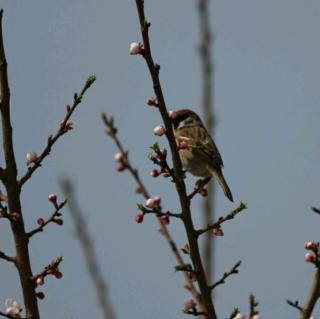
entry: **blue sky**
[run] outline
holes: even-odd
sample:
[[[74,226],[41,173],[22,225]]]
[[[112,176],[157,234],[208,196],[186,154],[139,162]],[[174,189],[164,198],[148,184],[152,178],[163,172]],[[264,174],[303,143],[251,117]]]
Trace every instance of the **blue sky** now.
[[[91,230],[118,317],[182,318],[181,308],[187,296],[181,276],[173,272],[174,260],[166,244],[157,231],[156,222],[150,217],[141,225],[135,225],[136,203],[141,201],[134,192],[135,186],[127,173],[117,174],[113,158],[116,148],[106,136],[100,118],[102,110],[115,117],[119,132],[151,193],[161,195],[165,208],[175,210],[178,206],[172,186],[164,179],[153,179],[148,175],[152,165],[147,159],[148,148],[156,139],[151,132],[161,119],[154,109],[146,107],[145,100],[154,94],[144,61],[128,54],[129,43],[141,40],[134,1],[91,1],[77,0],[47,2],[32,0],[27,2],[3,0],[1,5],[4,9],[4,34],[12,99],[12,115],[15,147],[20,175],[26,170],[25,155],[30,150],[40,153],[49,134],[55,131],[64,115],[65,105],[72,101],[73,93],[80,89],[88,75],[97,74],[97,81],[85,97],[73,120],[75,129],[57,144],[51,155],[24,188],[22,199],[27,228],[35,227],[37,217],[46,217],[52,211],[46,197],[50,192],[62,196],[58,183],[58,177],[68,176],[77,183],[77,194]],[[216,302],[219,318],[226,318],[235,306],[246,312],[248,295],[255,292],[263,318],[291,318],[298,315],[284,303],[285,298],[304,300],[313,275],[313,267],[305,263],[303,243],[308,240],[318,240],[319,217],[310,212],[310,206],[319,206],[319,101],[320,47],[318,39],[320,3],[314,0],[303,2],[296,0],[243,1],[230,0],[211,2],[211,16],[215,37],[213,53],[215,68],[215,103],[217,119],[216,142],[222,154],[225,165],[224,173],[233,192],[236,204],[243,200],[249,207],[248,212],[224,227],[225,237],[217,239],[217,275],[228,269],[240,258],[243,262],[239,274],[217,289]],[[198,19],[194,1],[146,0],[146,14],[152,25],[150,35],[155,61],[161,65],[161,80],[168,108],[188,107],[200,112],[200,64],[196,49],[199,42]],[[73,235],[72,224],[66,209],[64,227],[50,225],[46,232],[34,238],[30,246],[34,272],[39,271],[56,256],[63,255],[63,280],[48,280],[43,289],[47,297],[40,304],[41,312],[45,318],[100,318],[89,279],[83,263],[81,250]],[[0,263],[1,282],[0,301],[12,297],[22,302],[15,270],[5,263]],[[9,252],[13,251],[12,237],[7,223],[0,223],[0,246]],[[178,245],[182,247],[185,242],[182,226],[177,222],[169,225]],[[222,215],[234,207],[217,191],[218,215]],[[199,226],[201,221],[201,198],[193,202],[193,215]],[[192,187],[194,178],[188,177],[188,187]],[[160,144],[165,145],[165,139],[159,138]]]

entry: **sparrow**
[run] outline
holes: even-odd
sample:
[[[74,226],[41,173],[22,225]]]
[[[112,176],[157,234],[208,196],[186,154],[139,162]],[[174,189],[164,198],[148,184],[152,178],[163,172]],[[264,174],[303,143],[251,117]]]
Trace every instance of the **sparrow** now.
[[[187,109],[182,109],[171,113],[170,117],[173,125],[175,137],[178,146],[183,140],[186,147],[184,148],[179,148],[179,155],[184,169],[193,175],[206,178],[211,178],[213,175],[221,187],[226,197],[233,202],[233,197],[229,187],[222,173],[223,162],[219,151],[212,138],[203,124],[199,116],[191,110]]]

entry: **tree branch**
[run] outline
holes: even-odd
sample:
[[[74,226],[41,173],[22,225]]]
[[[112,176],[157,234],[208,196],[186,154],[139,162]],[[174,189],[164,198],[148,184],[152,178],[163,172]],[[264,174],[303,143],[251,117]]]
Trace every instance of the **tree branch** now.
[[[309,294],[305,303],[303,307],[300,311],[301,311],[300,315],[300,319],[309,319],[320,296],[320,270],[318,266],[317,268],[314,277],[312,285],[310,289]]]
[[[41,166],[42,161],[49,155],[52,147],[57,140],[63,135],[69,131],[72,127],[68,126],[67,124],[71,116],[77,107],[82,101],[83,96],[90,87],[94,82],[97,78],[94,76],[90,76],[87,80],[84,86],[79,94],[75,93],[74,96],[74,100],[72,106],[67,105],[67,111],[65,117],[61,123],[59,128],[54,135],[50,135],[47,142],[46,146],[38,158],[35,164],[31,167],[28,170],[23,177],[19,180],[18,185],[21,187],[32,175],[35,171],[37,169]]]
[[[2,126],[2,132],[3,148],[6,167],[5,170],[5,175],[2,173],[2,180],[5,186],[8,198],[8,204],[9,212],[17,212],[20,217],[16,220],[10,219],[12,230],[16,248],[16,265],[19,274],[27,317],[31,319],[39,319],[39,312],[35,290],[30,280],[32,273],[29,255],[28,240],[25,232],[23,216],[21,211],[20,192],[21,190],[17,183],[17,169],[13,146],[11,121],[10,116],[10,93],[8,81],[7,64],[4,47],[3,38],[2,26],[3,10],[0,10],[0,106]]]
[[[198,0],[198,12],[200,27],[200,38],[199,52],[201,61],[202,77],[202,103],[203,117],[205,122],[205,126],[213,138],[214,136],[215,127],[214,114],[214,102],[213,98],[214,88],[213,83],[214,79],[213,75],[212,50],[212,38],[210,24],[210,11],[209,9],[210,1],[206,0]],[[215,193],[215,185],[211,182],[208,186],[208,195],[204,201],[203,206],[204,225],[208,225],[210,221],[215,219],[215,209],[214,205]],[[213,271],[212,267],[213,261],[213,248],[215,239],[208,233],[205,238],[203,246],[203,251],[204,261],[207,277],[210,280],[213,276]]]
[[[7,255],[2,251],[0,251],[0,258],[9,262],[11,262],[15,264],[17,260],[16,257],[9,256]]]
[[[220,227],[223,223],[229,220],[234,219],[236,215],[237,215],[245,209],[247,208],[246,204],[242,203],[240,203],[240,204],[237,208],[233,210],[228,214],[224,217],[220,217],[217,222],[216,222],[211,225],[210,225],[203,229],[200,229],[196,231],[198,236],[215,228],[216,228]]]
[[[239,268],[241,264],[241,260],[239,260],[229,271],[225,272],[219,280],[210,286],[211,291],[212,290],[216,288],[217,286],[225,283],[225,279],[232,275],[233,274],[237,274],[239,272],[238,269]]]
[[[110,299],[108,295],[108,289],[97,259],[94,246],[88,230],[86,226],[86,222],[78,204],[75,199],[73,187],[67,179],[61,182],[61,186],[65,195],[68,199],[69,203],[68,207],[75,226],[76,237],[77,237],[82,247],[85,258],[85,261],[91,278],[94,284],[99,305],[103,314],[105,319],[115,319],[116,317]]]
[[[66,205],[67,201],[67,199],[66,199],[56,207],[54,211],[48,219],[39,225],[40,226],[36,228],[26,234],[28,238],[30,238],[37,233],[42,232],[44,228],[45,227],[50,223],[54,222],[55,218],[61,216],[60,210]]]
[[[217,319],[216,312],[211,297],[211,290],[207,284],[207,280],[201,258],[197,238],[198,237],[192,221],[190,207],[190,201],[187,195],[183,175],[182,166],[176,145],[171,122],[169,118],[159,78],[159,71],[160,67],[154,63],[151,52],[148,32],[149,32],[150,23],[146,21],[144,10],[144,0],[136,0],[136,2],[144,48],[142,54],[147,64],[152,79],[154,91],[158,101],[158,109],[162,117],[166,130],[166,134],[171,151],[174,170],[174,177],[176,189],[178,194],[183,216],[183,220],[190,248],[190,255],[195,271],[197,275],[197,279],[201,293],[201,300],[198,301],[201,308],[207,315],[209,319]]]

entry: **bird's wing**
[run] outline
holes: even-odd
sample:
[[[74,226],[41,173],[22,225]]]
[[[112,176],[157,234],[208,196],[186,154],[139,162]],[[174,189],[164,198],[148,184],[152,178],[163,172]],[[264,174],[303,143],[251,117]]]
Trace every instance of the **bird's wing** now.
[[[179,140],[183,140],[187,143],[189,148],[190,148],[200,156],[205,157],[214,165],[223,166],[223,162],[219,151],[211,137],[207,131],[204,127],[196,126],[189,126],[187,127],[183,127],[179,129],[176,135]]]

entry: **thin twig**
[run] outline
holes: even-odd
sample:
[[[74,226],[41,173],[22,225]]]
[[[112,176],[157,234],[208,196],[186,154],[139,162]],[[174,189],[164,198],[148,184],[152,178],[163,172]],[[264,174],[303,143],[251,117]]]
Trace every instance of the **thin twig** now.
[[[26,234],[28,238],[29,238],[36,234],[37,233],[42,232],[45,227],[50,223],[54,222],[55,218],[61,216],[60,210],[64,207],[67,202],[67,199],[65,200],[57,206],[49,218],[36,228]]]
[[[229,220],[234,219],[236,215],[237,215],[241,212],[247,208],[247,205],[243,203],[240,203],[240,204],[237,208],[233,210],[224,217],[220,217],[217,222],[213,223],[213,224],[206,227],[207,228],[197,230],[197,235],[200,236],[200,235],[213,229],[216,228],[220,227],[223,223]]]
[[[288,299],[286,301],[287,304],[296,309],[300,312],[303,312],[303,307],[300,306],[298,301],[292,301]]]
[[[320,214],[320,209],[315,207],[311,207],[312,211],[318,214]]]
[[[211,291],[212,290],[216,288],[217,286],[225,283],[225,279],[232,275],[233,274],[237,274],[239,272],[238,269],[239,268],[241,264],[241,260],[239,260],[229,271],[225,272],[219,280],[210,286]]]
[[[79,95],[76,92],[74,95],[74,99],[73,103],[71,107],[68,105],[66,110],[66,114],[58,129],[54,135],[50,135],[47,141],[47,145],[42,152],[38,157],[36,163],[31,167],[28,170],[23,177],[19,180],[18,185],[21,187],[32,175],[41,165],[42,161],[49,155],[52,147],[57,140],[63,135],[71,129],[67,124],[71,116],[77,107],[82,101],[82,99],[85,93],[90,87],[94,82],[97,78],[94,76],[90,76],[87,80]]]
[[[153,210],[145,208],[142,209],[143,213],[148,214],[154,214],[158,217],[167,217],[182,218],[182,214],[180,213],[171,213],[170,211],[164,212],[162,212],[157,210]]]
[[[11,262],[15,264],[17,260],[16,257],[9,256],[7,255],[2,251],[0,251],[0,258],[9,262]]]
[[[259,304],[256,300],[255,296],[252,294],[250,294],[249,297],[249,319],[252,319],[254,316],[259,314],[258,310],[257,312],[257,307]]]
[[[85,260],[89,273],[94,285],[99,305],[105,319],[115,319],[116,316],[111,303],[108,292],[108,288],[98,261],[94,245],[86,225],[87,225],[83,215],[77,202],[75,198],[73,187],[68,179],[61,182],[61,186],[65,195],[68,199],[68,204],[69,210],[75,226],[75,232],[78,239],[82,247],[85,258]]]

